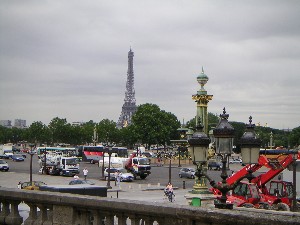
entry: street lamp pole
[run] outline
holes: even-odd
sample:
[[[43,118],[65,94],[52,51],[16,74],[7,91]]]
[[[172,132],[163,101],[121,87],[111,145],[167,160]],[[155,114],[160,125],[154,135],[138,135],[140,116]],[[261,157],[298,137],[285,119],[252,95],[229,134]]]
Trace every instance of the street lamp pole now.
[[[169,155],[169,183],[171,183],[171,155]]]
[[[112,155],[111,147],[108,147],[107,150],[109,156],[108,167],[108,175],[107,188],[110,189],[112,188],[110,184],[110,177],[111,179],[110,174],[110,170],[111,166],[110,168],[111,160],[111,153]]]
[[[295,212],[297,211],[297,207],[296,192],[296,168],[297,164],[296,159],[297,161],[297,154],[293,154],[293,174],[292,172],[293,176],[293,189],[292,204],[292,211]]]
[[[29,155],[30,153],[30,183],[32,186],[32,159],[34,154],[32,150],[32,149],[34,145],[35,144],[30,144],[30,148],[31,148]]]

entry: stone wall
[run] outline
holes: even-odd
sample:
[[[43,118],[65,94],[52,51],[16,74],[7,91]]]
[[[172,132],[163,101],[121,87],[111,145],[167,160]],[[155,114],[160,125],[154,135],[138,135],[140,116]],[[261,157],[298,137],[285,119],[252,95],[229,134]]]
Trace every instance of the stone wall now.
[[[19,215],[18,206],[22,201],[30,207],[30,211],[28,217],[24,222],[25,225],[33,224],[38,225],[42,224],[45,225],[85,225],[89,224],[98,225],[109,225],[116,224],[120,225],[129,224],[134,225],[143,224],[148,225],[152,224],[167,225],[250,225],[258,224],[263,225],[292,225],[300,224],[300,214],[291,212],[281,212],[266,210],[254,210],[248,209],[232,210],[210,209],[170,204],[157,204],[146,202],[116,199],[92,196],[87,196],[63,193],[32,191],[14,189],[0,188],[0,224],[6,224],[17,225],[22,224],[23,218]]]

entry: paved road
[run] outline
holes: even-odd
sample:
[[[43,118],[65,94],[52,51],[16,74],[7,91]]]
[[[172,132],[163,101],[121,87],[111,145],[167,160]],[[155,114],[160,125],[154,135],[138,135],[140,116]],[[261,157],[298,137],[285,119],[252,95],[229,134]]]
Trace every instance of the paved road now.
[[[169,179],[169,169],[168,165],[160,167],[152,164],[151,175],[144,180],[138,179],[133,182],[136,183],[146,185],[150,184],[152,185],[156,185],[159,183],[165,186]],[[9,164],[11,172],[28,174],[28,178],[24,177],[21,181],[29,181],[30,165],[30,155],[28,155],[24,162],[14,162],[11,160],[6,160]],[[183,178],[179,178],[178,174],[180,169],[177,165],[172,165],[171,172],[171,180],[174,186],[178,187],[183,188],[183,182],[185,182],[185,186],[187,189],[191,189],[194,183],[194,180],[190,179]],[[92,164],[84,162],[81,162],[81,174],[78,176],[82,176],[82,168],[87,167],[89,172],[88,174],[88,178],[98,180],[102,178],[102,172],[101,168],[96,164]],[[38,174],[39,168],[38,159],[37,155],[33,155],[33,175]],[[208,171],[208,173],[211,177],[217,181],[220,181],[220,171]],[[239,165],[233,165],[233,170],[238,170],[241,166]],[[193,167],[193,165],[189,165],[189,167]]]

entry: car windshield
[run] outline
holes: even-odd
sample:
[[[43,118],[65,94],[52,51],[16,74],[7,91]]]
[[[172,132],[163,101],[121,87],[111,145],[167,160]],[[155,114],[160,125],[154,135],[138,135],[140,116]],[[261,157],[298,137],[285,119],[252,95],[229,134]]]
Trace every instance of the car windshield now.
[[[0,164],[6,164],[6,161],[2,160],[0,160]]]
[[[24,157],[21,155],[15,154],[14,157]]]
[[[150,165],[150,163],[148,158],[139,158],[139,165]]]

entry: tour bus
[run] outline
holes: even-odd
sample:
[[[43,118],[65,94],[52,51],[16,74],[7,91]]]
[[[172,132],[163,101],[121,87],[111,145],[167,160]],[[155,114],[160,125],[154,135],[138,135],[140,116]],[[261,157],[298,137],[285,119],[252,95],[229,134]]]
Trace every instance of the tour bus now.
[[[89,162],[93,164],[99,162],[99,160],[102,160],[104,153],[107,152],[107,147],[105,147],[101,145],[102,146],[79,146],[78,149],[78,157],[82,157],[82,161]],[[127,148],[121,147],[113,147],[112,150],[115,156],[120,157],[128,157],[128,152]]]
[[[77,152],[76,148],[66,147],[37,147],[36,150],[37,154],[39,157],[46,152],[49,154],[61,154],[63,156],[77,156],[78,152]]]
[[[102,159],[103,155],[105,151],[105,150],[104,146],[79,146],[78,149],[78,157],[81,157],[83,162],[89,162],[92,164],[99,162],[100,159]]]

